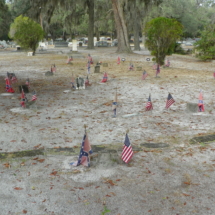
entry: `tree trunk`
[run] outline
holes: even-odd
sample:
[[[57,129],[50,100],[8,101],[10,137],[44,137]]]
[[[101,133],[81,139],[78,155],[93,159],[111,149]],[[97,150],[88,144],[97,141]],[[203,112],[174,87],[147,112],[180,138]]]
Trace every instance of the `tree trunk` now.
[[[130,46],[128,36],[127,26],[126,25],[123,12],[123,8],[124,0],[112,0],[112,4],[114,15],[115,23],[117,31],[118,46],[117,51],[118,52],[125,52],[130,53],[132,52]]]
[[[137,19],[137,9],[138,11],[136,4],[136,0],[134,0],[134,23],[133,21],[134,25],[134,50],[135,50],[139,51],[140,49],[139,34],[139,23]]]
[[[88,0],[87,2],[89,17],[88,35],[88,45],[87,49],[94,49],[94,0]]]
[[[100,37],[98,36],[100,36],[98,27],[95,27],[95,30],[97,41],[101,40],[100,39]]]

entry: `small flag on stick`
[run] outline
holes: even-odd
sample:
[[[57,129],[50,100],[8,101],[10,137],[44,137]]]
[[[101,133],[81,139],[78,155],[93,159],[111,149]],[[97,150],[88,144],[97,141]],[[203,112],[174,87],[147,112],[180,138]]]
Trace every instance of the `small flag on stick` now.
[[[93,64],[93,60],[90,54],[88,54],[88,62],[91,64]]]
[[[5,78],[6,84],[6,91],[9,93],[14,93],[15,92],[11,86],[10,80],[7,76],[7,78]]]
[[[149,95],[148,101],[146,105],[145,110],[148,111],[153,110],[153,106],[151,100],[151,95]]]
[[[29,89],[30,87],[30,81],[28,77],[26,80],[25,86],[26,84]]]
[[[145,80],[148,75],[146,71],[144,69],[142,76],[142,80]]]
[[[213,76],[215,79],[215,72],[213,72]]]
[[[54,63],[52,66],[51,64],[51,72],[54,72],[52,73],[56,72],[56,67]]]
[[[107,82],[108,78],[106,71],[103,76],[103,79],[100,81],[103,83]]]
[[[204,108],[203,97],[202,92],[200,91],[198,104],[199,110],[199,112],[204,112]]]
[[[134,69],[134,65],[131,63],[130,62],[129,71],[133,71]]]
[[[170,93],[169,93],[167,98],[166,105],[166,109],[168,109],[175,101]]]
[[[169,67],[170,66],[170,62],[168,58],[166,61],[166,65],[164,66]]]
[[[71,56],[69,56],[66,62],[68,64],[72,62],[73,61],[73,57]]]
[[[22,88],[21,99],[20,103],[21,107],[25,108],[26,106],[27,99],[23,89]]]
[[[32,97],[31,101],[36,101],[37,100],[37,96],[35,91],[33,91]]]
[[[79,157],[77,162],[70,163],[71,165],[76,166],[82,165],[85,166],[89,167],[90,165],[90,161],[89,154],[92,154],[93,153],[91,149],[90,142],[89,144],[88,136],[86,130],[86,126],[85,129],[85,133],[83,138],[81,147]]]
[[[123,161],[126,163],[128,163],[131,159],[133,155],[133,151],[131,146],[130,141],[128,137],[128,133],[127,131],[125,138],[124,145],[122,153],[122,157],[121,155]]]
[[[90,67],[91,69],[90,65],[91,65],[90,61],[88,61],[87,66],[87,73],[90,74]]]
[[[120,60],[121,61],[119,56],[117,59],[117,64],[120,64]]]
[[[113,103],[112,104],[112,108],[114,115],[115,118],[116,116],[117,102],[117,91],[116,91]]]

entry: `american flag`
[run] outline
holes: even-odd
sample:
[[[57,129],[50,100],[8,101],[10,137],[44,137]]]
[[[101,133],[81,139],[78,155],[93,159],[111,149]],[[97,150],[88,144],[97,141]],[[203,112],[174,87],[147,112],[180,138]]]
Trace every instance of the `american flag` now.
[[[8,78],[5,79],[6,83],[6,91],[10,93],[14,93],[15,92],[11,86],[10,79]]]
[[[30,87],[30,81],[28,77],[26,80],[26,83],[25,83],[28,87],[29,89]]]
[[[166,64],[165,66],[168,67],[170,66],[170,62],[169,59],[167,59]]]
[[[198,104],[199,110],[199,112],[204,112],[204,105],[202,92],[200,91]]]
[[[51,64],[51,72],[54,72],[52,73],[56,72],[56,67],[54,63],[52,66]]]
[[[74,166],[83,165],[89,167],[90,165],[90,161],[89,154],[90,154],[94,153],[92,152],[90,144],[88,138],[87,134],[86,132],[83,138],[82,145],[80,151],[79,157],[77,162],[71,163],[70,164]]]
[[[114,116],[116,116],[117,102],[117,91],[115,94],[114,100],[112,104],[112,109],[114,113]]]
[[[108,78],[106,71],[103,76],[103,79],[101,81],[102,83],[107,82]]]
[[[71,56],[69,57],[68,58],[66,64],[67,62],[67,64],[71,62],[72,60],[73,62],[73,57]]]
[[[33,93],[31,101],[36,101],[37,100],[37,96],[35,91],[33,91]]]
[[[129,70],[132,70],[133,72],[134,67],[135,66],[131,63],[130,62]]]
[[[215,79],[215,72],[213,72],[213,76]]]
[[[153,106],[151,100],[151,96],[149,95],[148,101],[146,105],[145,110],[148,111],[153,110]]]
[[[166,105],[166,109],[168,109],[175,101],[170,93],[169,93],[167,98]]]
[[[90,64],[93,64],[93,60],[90,54],[88,54],[88,60]]]
[[[144,69],[142,76],[142,80],[146,80],[145,79],[148,75],[146,71]]]
[[[26,106],[27,99],[23,89],[22,88],[21,99],[20,103],[21,107],[25,108]]]
[[[122,153],[122,157],[121,155],[123,161],[126,163],[128,163],[132,157],[133,156],[133,152],[130,142],[129,137],[128,139],[128,135],[126,132],[126,135],[123,149]]]
[[[120,64],[120,57],[118,57],[117,60],[117,64]]]
[[[156,77],[160,72],[160,67],[158,63],[157,65],[156,72]]]
[[[87,66],[87,71],[89,75],[90,73],[90,67],[91,69],[90,64],[91,64],[90,61],[88,61]]]

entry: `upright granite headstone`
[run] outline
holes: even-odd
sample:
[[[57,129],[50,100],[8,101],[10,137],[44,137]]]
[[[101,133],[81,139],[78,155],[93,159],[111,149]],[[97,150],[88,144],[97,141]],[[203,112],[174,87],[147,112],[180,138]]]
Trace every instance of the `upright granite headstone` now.
[[[100,73],[100,66],[96,65],[95,68],[94,73]]]

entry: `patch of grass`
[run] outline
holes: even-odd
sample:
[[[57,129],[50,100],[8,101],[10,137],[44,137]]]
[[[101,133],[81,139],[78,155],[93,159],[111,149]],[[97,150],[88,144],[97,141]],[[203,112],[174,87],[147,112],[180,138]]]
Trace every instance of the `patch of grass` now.
[[[105,205],[104,208],[101,214],[101,215],[105,215],[107,213],[112,212],[108,209],[107,208]]]

